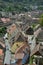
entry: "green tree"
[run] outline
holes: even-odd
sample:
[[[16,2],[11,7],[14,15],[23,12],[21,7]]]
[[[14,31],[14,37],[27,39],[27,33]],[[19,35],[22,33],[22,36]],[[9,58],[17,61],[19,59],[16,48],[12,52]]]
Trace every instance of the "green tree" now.
[[[43,13],[40,18],[40,25],[43,26]]]
[[[30,65],[34,64],[33,63],[34,56],[30,57]]]
[[[2,36],[6,33],[6,29],[8,28],[4,27],[1,27],[0,30],[0,36]]]

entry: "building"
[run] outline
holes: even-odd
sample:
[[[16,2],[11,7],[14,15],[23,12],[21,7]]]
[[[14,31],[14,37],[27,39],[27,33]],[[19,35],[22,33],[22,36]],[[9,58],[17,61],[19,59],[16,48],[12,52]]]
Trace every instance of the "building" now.
[[[5,47],[3,42],[0,41],[0,65],[3,64],[4,54],[4,49],[5,51],[4,47]]]
[[[13,44],[11,50],[12,48],[12,52],[16,51],[16,48],[19,49],[17,48],[23,45],[24,45],[25,38],[19,33],[17,36],[16,35],[14,41],[16,42]]]
[[[4,23],[9,23],[11,21],[10,18],[1,18],[1,21]]]
[[[43,28],[39,28],[35,33],[37,33],[35,35],[37,38],[36,42],[37,40],[37,42],[33,50],[32,50],[30,55],[31,57],[34,56],[35,60],[37,65],[40,64],[38,65],[43,65]],[[38,43],[38,44],[37,45],[37,43]]]
[[[28,27],[25,33],[27,35],[27,39],[28,43],[30,46],[30,47],[31,52],[34,48],[36,44],[36,39],[34,33],[34,31],[32,27]]]
[[[18,35],[19,31],[16,25],[14,24],[13,23],[10,27],[9,26],[7,30],[9,41],[12,43],[17,35]]]
[[[15,43],[12,45],[11,50],[14,54],[16,60],[17,58],[18,60],[17,64],[19,64],[17,65],[21,64],[22,60],[24,56],[23,50],[24,52],[26,47],[27,48],[29,49],[29,46],[26,41],[26,40],[22,34],[21,33],[17,36],[15,37],[17,37]],[[30,51],[31,50],[29,50],[29,51]]]
[[[37,36],[39,42],[43,42],[43,29],[41,27],[41,30]]]
[[[43,45],[42,44],[39,44],[35,46],[34,50],[31,52],[30,56],[36,56],[34,57],[36,62],[36,64],[43,65],[43,63],[42,62],[43,61]],[[42,60],[42,61],[41,60]],[[41,63],[41,64],[40,63]]]

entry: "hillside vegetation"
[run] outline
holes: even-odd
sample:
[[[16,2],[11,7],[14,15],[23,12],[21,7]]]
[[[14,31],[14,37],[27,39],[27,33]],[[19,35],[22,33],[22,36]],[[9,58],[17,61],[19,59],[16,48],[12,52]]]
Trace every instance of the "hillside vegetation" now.
[[[43,4],[43,0],[0,0],[0,11],[15,11],[19,12],[23,11],[28,12],[26,11],[31,10],[29,11],[34,10],[32,9],[38,7],[38,9],[43,10],[43,6],[42,8]],[[32,6],[36,6],[37,7],[32,7]]]

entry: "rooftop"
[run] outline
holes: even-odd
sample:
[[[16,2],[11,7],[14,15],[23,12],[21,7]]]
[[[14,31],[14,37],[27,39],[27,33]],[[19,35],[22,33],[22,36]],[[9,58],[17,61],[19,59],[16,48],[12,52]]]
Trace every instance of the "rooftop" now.
[[[15,52],[19,47],[23,45],[23,42],[15,42],[11,48],[11,50],[14,54]]]
[[[38,41],[43,42],[43,30],[42,28],[37,37],[38,39]]]
[[[43,45],[37,44],[39,45],[36,45],[34,49],[31,53],[30,56],[37,55],[43,55]]]
[[[4,23],[9,23],[11,21],[10,18],[1,18],[1,21]]]
[[[16,25],[14,24],[12,24],[7,30],[8,33],[11,34],[16,30]]]
[[[0,55],[4,54],[3,53],[3,50],[1,48],[0,50]]]

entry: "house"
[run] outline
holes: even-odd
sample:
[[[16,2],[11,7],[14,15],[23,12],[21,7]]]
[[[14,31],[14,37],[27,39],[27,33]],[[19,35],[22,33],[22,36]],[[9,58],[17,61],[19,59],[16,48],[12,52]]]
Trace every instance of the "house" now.
[[[42,27],[40,32],[39,30],[39,34],[37,36],[39,42],[43,42],[43,31]]]
[[[0,56],[3,55],[3,51],[4,50],[0,49]]]
[[[38,44],[38,46],[37,44],[32,52],[31,52],[30,56],[34,55],[35,53],[37,54],[41,54],[39,52],[40,44]],[[39,53],[36,53],[37,51]]]
[[[9,41],[11,41],[11,44],[13,40],[14,42],[13,38],[14,40],[16,35],[17,36],[19,32],[19,31],[16,25],[15,24],[11,24],[13,25],[9,26],[7,30]]]
[[[39,43],[34,46],[34,43],[33,45],[34,47],[32,51],[31,52],[30,56],[32,57],[32,56],[36,55],[34,58],[37,63],[41,63],[41,65],[43,65],[43,63],[39,62],[42,60],[43,62],[42,56],[43,58],[43,33],[42,35],[43,31],[43,28],[41,28],[37,29],[34,33],[35,37],[37,37],[37,40],[35,41],[39,41],[37,42]]]
[[[0,65],[3,63],[3,51],[4,50],[0,49]]]
[[[16,60],[17,58],[18,60],[17,64],[21,64],[22,60],[24,56],[23,50],[24,52],[26,47],[27,48],[29,49],[29,45],[28,45],[26,41],[25,43],[26,40],[22,34],[21,33],[17,36],[15,37],[17,37],[15,43],[12,45],[11,50],[14,54]]]
[[[24,45],[25,38],[19,33],[17,36],[16,35],[14,41],[16,42],[13,44],[11,50],[12,48],[12,52],[15,52],[17,48],[18,49],[20,46]]]
[[[18,60],[16,64],[20,65],[22,63],[22,59],[23,59],[25,54],[22,52],[25,51],[26,48],[28,47],[29,50],[29,47],[26,42],[26,45],[25,42],[22,43],[20,42],[14,44],[17,46],[12,45],[14,46],[13,47],[12,51],[16,53],[14,53],[14,58]],[[16,51],[13,50],[14,48],[15,50]],[[17,44],[18,45],[16,45],[16,44]],[[16,47],[16,50],[15,48]],[[28,51],[28,53],[29,53],[29,52]]]
[[[26,34],[29,35],[33,35],[34,33],[34,31],[32,27],[28,27],[26,31]]]
[[[37,44],[33,50],[30,55],[32,57],[33,55],[36,62],[36,64],[40,63],[40,65],[43,65],[42,60],[43,62],[43,46],[41,43]]]
[[[12,46],[11,50],[14,54],[16,51],[20,46],[24,45],[23,42],[15,42]]]
[[[40,41],[42,45],[43,43],[43,27],[41,28],[42,27],[39,28],[35,31],[34,32],[35,38],[36,36],[36,41],[40,43]]]
[[[1,18],[1,21],[4,23],[9,23],[11,21],[10,18]]]
[[[4,56],[4,47],[5,47],[3,42],[0,41],[0,64],[4,63],[3,62]]]
[[[27,34],[25,35],[27,37],[28,44],[30,45],[31,52],[33,50],[36,44],[36,39],[34,35],[34,31],[32,27],[28,27],[27,30],[25,31],[25,34]],[[27,35],[27,36],[26,35]]]

